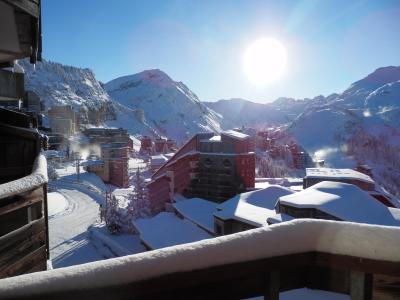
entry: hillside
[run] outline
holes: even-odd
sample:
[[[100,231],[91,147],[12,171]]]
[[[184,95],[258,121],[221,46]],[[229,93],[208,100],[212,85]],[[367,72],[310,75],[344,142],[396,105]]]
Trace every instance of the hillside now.
[[[105,84],[105,88],[111,97],[120,104],[131,109],[140,110],[144,111],[144,121],[163,135],[176,140],[181,143],[197,132],[211,131],[218,132],[221,130],[220,123],[221,117],[211,109],[204,105],[192,91],[185,85],[181,82],[174,81],[166,74],[160,70],[148,70],[137,74],[121,77],[113,80]]]
[[[400,178],[400,120],[400,67],[387,67],[378,69],[364,78],[352,84],[343,93],[321,105],[309,107],[291,123],[287,130],[314,158],[325,159],[328,166],[341,167],[355,167],[358,163],[367,164],[372,167],[374,176],[378,183],[396,195],[400,196],[400,189],[398,185]]]
[[[46,111],[53,106],[58,105],[71,105],[75,111],[80,112],[80,119],[83,124],[98,124],[107,120],[115,118],[114,108],[111,99],[96,79],[92,70],[73,67],[47,61],[39,62],[34,66],[25,60],[21,60],[19,63],[25,71],[25,86],[26,90],[32,90],[36,92],[44,102]]]

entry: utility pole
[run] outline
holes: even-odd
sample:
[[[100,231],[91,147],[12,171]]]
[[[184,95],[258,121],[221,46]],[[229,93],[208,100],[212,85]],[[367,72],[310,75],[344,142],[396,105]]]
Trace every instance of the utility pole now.
[[[75,160],[76,168],[77,178],[77,182],[81,181],[80,180],[80,161],[82,160],[80,156],[79,152],[75,152]]]

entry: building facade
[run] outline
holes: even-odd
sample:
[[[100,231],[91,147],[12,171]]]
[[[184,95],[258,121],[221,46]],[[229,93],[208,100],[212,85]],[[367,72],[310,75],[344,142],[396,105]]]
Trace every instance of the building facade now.
[[[48,232],[47,177],[46,159],[41,153],[41,137],[36,128],[38,119],[32,114],[27,114],[21,105],[25,96],[24,75],[16,60],[29,57],[31,64],[41,60],[41,21],[40,16],[41,6],[40,1],[8,1],[0,0],[0,106],[10,109],[0,108],[0,238],[0,278],[13,276],[45,270],[47,266],[46,261],[50,258]]]
[[[104,182],[110,183],[116,186],[125,188],[129,187],[129,148],[123,143],[110,143],[101,145],[101,159],[99,160],[87,161],[85,168],[88,172],[92,172],[99,176]]]
[[[249,189],[254,188],[255,178],[255,162],[254,147],[250,141],[249,136],[235,131],[227,131],[216,137],[213,133],[207,133],[197,134],[176,152],[174,156],[153,174],[152,179],[148,184],[149,194],[149,200],[152,212],[156,213],[164,210],[166,204],[172,202],[175,193],[179,193],[188,198],[198,197],[217,202],[221,202]]]
[[[64,106],[54,106],[49,109],[48,112],[49,121],[52,132],[69,136],[75,134],[77,126],[76,121],[76,114],[73,109],[69,104]]]
[[[83,133],[89,140],[90,144],[100,144],[121,143],[125,144],[131,151],[133,148],[133,141],[128,133],[126,129],[120,128],[88,128],[83,131]]]

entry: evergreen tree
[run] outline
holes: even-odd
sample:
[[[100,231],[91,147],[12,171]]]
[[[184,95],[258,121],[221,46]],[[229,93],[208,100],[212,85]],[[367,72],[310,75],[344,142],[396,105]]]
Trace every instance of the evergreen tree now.
[[[108,201],[106,213],[106,222],[108,230],[112,233],[117,233],[121,231],[122,227],[122,221],[121,214],[119,210],[119,202],[117,198],[114,196],[112,194]]]
[[[130,194],[127,209],[127,219],[128,227],[131,227],[131,222],[136,219],[146,217],[149,215],[149,210],[147,193],[147,189],[145,185],[145,181],[141,175],[139,168],[138,167],[135,176],[135,183],[133,192]]]

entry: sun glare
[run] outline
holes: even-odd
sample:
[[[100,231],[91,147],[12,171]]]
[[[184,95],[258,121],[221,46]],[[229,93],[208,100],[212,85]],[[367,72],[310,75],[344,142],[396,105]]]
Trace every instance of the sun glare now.
[[[285,71],[287,60],[287,55],[285,47],[278,40],[271,38],[264,38],[256,41],[250,45],[249,45],[244,54],[243,63],[244,67],[244,71],[249,81],[256,85],[265,85],[273,83],[281,77]]]

